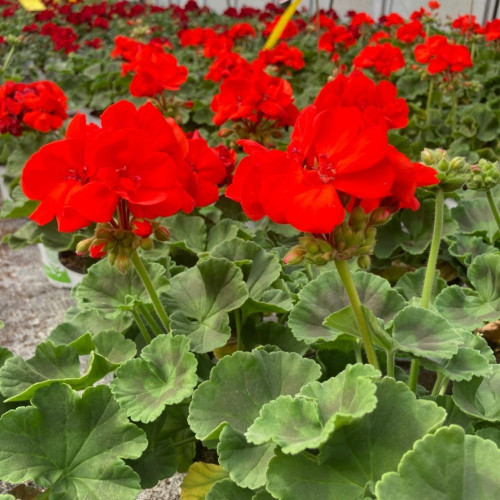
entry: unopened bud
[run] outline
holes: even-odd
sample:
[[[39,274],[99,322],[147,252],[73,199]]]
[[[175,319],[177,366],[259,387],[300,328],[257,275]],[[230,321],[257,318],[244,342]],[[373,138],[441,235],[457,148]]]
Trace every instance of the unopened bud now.
[[[92,258],[97,259],[104,257],[106,254],[107,248],[107,241],[105,240],[101,240],[95,239],[89,249],[89,253]]]
[[[142,238],[148,238],[152,234],[153,230],[152,224],[148,220],[140,219],[134,219],[131,226],[132,228],[132,232],[136,235]]]
[[[228,129],[222,129],[218,132],[218,136],[222,138],[224,138],[230,136],[233,132],[232,130]]]
[[[167,228],[163,226],[159,225],[154,231],[154,236],[157,240],[162,242],[169,241],[170,239],[170,234]]]
[[[461,157],[455,157],[449,162],[449,166],[451,170],[459,170],[459,171],[463,170],[466,165],[465,158]]]
[[[152,239],[150,238],[142,238],[139,243],[141,248],[145,250],[150,250],[153,248],[154,244]]]
[[[307,252],[302,246],[298,245],[290,250],[284,257],[283,261],[285,265],[296,265],[300,263],[304,258]]]
[[[370,266],[371,260],[369,256],[367,255],[363,255],[359,257],[358,256],[357,262],[358,266],[362,269],[368,269]]]
[[[320,250],[320,248],[317,241],[316,240],[313,236],[303,236],[305,237],[300,237],[299,240],[300,245],[306,249],[308,253],[313,254],[317,254]]]
[[[388,208],[384,207],[379,207],[372,212],[370,218],[370,225],[375,226],[379,226],[384,224],[387,223],[391,216],[391,212]]]
[[[117,270],[123,274],[124,274],[130,269],[131,265],[131,261],[129,257],[122,252],[120,252],[116,257],[114,261],[114,266]]]
[[[76,245],[76,254],[80,256],[82,256],[87,255],[88,251],[94,240],[94,236],[81,241]]]

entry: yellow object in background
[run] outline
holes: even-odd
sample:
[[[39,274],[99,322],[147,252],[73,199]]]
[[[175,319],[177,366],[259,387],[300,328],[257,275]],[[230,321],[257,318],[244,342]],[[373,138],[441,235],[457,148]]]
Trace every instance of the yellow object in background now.
[[[45,5],[40,1],[42,0],[19,0],[20,3],[23,8],[28,11],[41,11],[46,10],[46,9]]]
[[[290,20],[297,9],[302,0],[294,0],[288,7],[282,15],[269,36],[264,46],[264,49],[271,49],[276,44],[287,25]]]

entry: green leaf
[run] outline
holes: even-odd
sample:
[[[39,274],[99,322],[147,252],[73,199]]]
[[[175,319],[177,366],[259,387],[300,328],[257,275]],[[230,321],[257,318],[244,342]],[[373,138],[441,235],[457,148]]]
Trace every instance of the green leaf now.
[[[176,333],[185,335],[191,340],[191,349],[195,352],[208,352],[218,347],[225,345],[231,334],[228,312],[238,308],[244,303],[248,296],[248,290],[241,271],[236,265],[224,259],[211,258],[198,262],[196,266],[173,277],[170,282],[170,288],[166,296],[167,309],[172,313],[170,317],[172,330]]]
[[[10,199],[3,200],[0,215],[1,218],[16,218],[27,217],[34,211],[38,204],[38,202],[33,200],[29,200],[24,194],[20,185],[19,185],[14,188],[10,194]]]
[[[252,500],[254,493],[253,491],[241,487],[229,479],[224,479],[215,483],[211,489],[206,496],[206,500]]]
[[[197,362],[194,354],[189,351],[189,339],[183,336],[162,335],[156,338],[142,350],[140,358],[130,360],[119,367],[111,384],[111,389],[117,401],[131,419],[147,423],[156,419],[163,411],[167,404],[175,404],[190,396],[197,383]]]
[[[303,288],[299,294],[299,300],[292,310],[290,314],[288,323],[295,337],[310,344],[322,340],[335,340],[338,335],[338,331],[323,325],[325,319],[332,314],[350,305],[345,289],[339,275],[336,271],[330,271],[322,274]],[[362,304],[372,311],[375,316],[389,322],[396,313],[404,307],[405,301],[401,295],[390,287],[389,282],[378,276],[362,271],[353,274],[353,279]]]
[[[453,384],[453,392],[452,396],[454,401],[463,412],[474,417],[491,422],[496,422],[500,421],[500,365],[493,365],[491,374],[483,378],[475,377],[469,381],[458,382]]]
[[[268,352],[256,349],[251,352],[237,352],[230,356],[225,356],[211,371],[210,380],[203,382],[194,393],[190,407],[189,424],[199,440],[217,439],[225,424],[229,424],[234,430],[245,433],[258,415],[262,405],[282,395],[295,395],[307,383],[320,377],[320,366],[312,360],[301,358],[297,353],[275,352]]]
[[[170,217],[160,219],[163,225],[167,227],[170,233],[171,237],[169,244],[172,247],[190,251],[196,254],[205,250],[207,238],[207,232],[205,222],[203,218],[198,216],[190,215],[180,213]]]
[[[219,462],[229,473],[230,478],[241,487],[246,488],[256,489],[265,485],[266,481],[266,473],[269,462],[274,455],[275,444],[255,445],[248,443],[243,433],[233,430],[229,425],[224,427],[220,435],[220,441],[217,447]]]
[[[415,297],[420,298],[422,293],[426,269],[423,267],[416,271],[405,273],[397,282],[395,288],[398,291],[408,300],[409,300]],[[434,284],[432,298],[433,300],[446,286],[446,281],[439,277],[439,271],[435,271],[434,278]]]
[[[458,352],[458,347],[462,341],[461,335],[440,315],[424,308],[413,306],[408,306],[395,316],[392,335],[394,339],[398,344],[398,350],[412,354],[418,357],[430,357],[440,359],[449,359]]]
[[[263,248],[251,241],[245,241],[239,238],[235,238],[225,241],[215,247],[211,252],[212,257],[225,258],[236,263],[240,263],[249,292],[249,298],[260,301],[264,293],[269,287],[279,276],[281,272],[281,265],[278,259],[274,254],[266,252]]]
[[[221,467],[219,465],[201,462],[194,462],[190,467],[186,476],[185,477],[181,486],[181,500],[204,500],[212,487],[215,484],[219,481],[226,479],[228,476],[227,472]]]
[[[120,306],[128,304],[130,296],[144,303],[152,303],[140,277],[133,267],[123,274],[110,265],[105,258],[89,268],[81,283],[73,289],[72,294],[76,300],[80,310],[95,309],[107,319],[121,321],[123,316],[131,316],[131,313],[122,310]],[[168,280],[164,277],[165,269],[159,264],[146,262],[145,266],[158,294],[163,293],[168,287]]]
[[[80,398],[77,393],[64,384],[55,384],[37,391],[33,399],[33,406],[17,408],[3,415],[0,420],[0,477],[5,481],[20,483],[31,479],[41,487],[50,488],[49,499],[70,498],[77,500],[98,500],[105,498],[135,499],[140,490],[139,479],[136,473],[120,459],[127,458],[138,458],[148,444],[143,432],[130,422],[114,400],[108,387],[102,385],[86,389]],[[57,423],[57,440],[53,433]]]
[[[73,347],[62,345],[56,346],[49,340],[37,346],[34,357],[25,360],[19,356],[11,357],[0,369],[0,392],[7,398],[7,402],[29,400],[37,390],[57,382],[63,382],[78,390],[84,389],[102,378],[120,364],[135,355],[136,349],[133,342],[123,338],[118,332],[103,332],[96,337],[97,342],[93,346],[86,371],[82,375],[78,353]]]
[[[303,355],[307,350],[307,344],[299,341],[294,337],[291,331],[287,326],[270,321],[259,323],[254,330],[245,328],[243,332],[243,343],[248,350],[265,345],[273,345],[279,347],[282,351],[291,352],[296,352]]]
[[[493,253],[497,251],[495,247],[484,242],[484,240],[480,237],[470,236],[459,233],[453,236],[453,239],[450,238],[451,243],[448,250],[451,255],[457,258],[460,262],[466,266],[469,266],[476,257],[488,253]]]
[[[380,258],[389,258],[395,249],[400,247],[405,251],[412,255],[419,255],[423,253],[429,245],[431,240],[434,217],[434,207],[435,203],[433,199],[427,199],[423,201],[419,210],[414,212],[408,210],[404,211],[400,217],[396,216],[387,224],[378,229],[377,242],[375,249],[376,256]],[[446,205],[444,211],[443,237],[456,232],[458,228],[457,222],[451,217],[449,209]],[[405,231],[401,230],[404,226]]]
[[[380,479],[383,474],[396,469],[403,455],[412,448],[414,442],[435,429],[444,421],[445,411],[430,401],[418,400],[406,385],[391,378],[385,378],[377,383],[377,404],[374,411],[355,421],[336,430],[323,447],[319,456],[319,461],[303,454],[292,456],[281,454],[271,460],[269,467],[267,489],[273,496],[282,500],[295,500],[299,498],[315,498],[326,500],[364,498],[366,488]]]
[[[302,388],[297,397],[281,396],[263,406],[258,417],[246,432],[248,442],[258,445],[271,442],[279,445],[284,453],[296,454],[309,448],[317,448],[323,444],[335,430],[373,411],[377,403],[375,395],[376,387],[374,380],[382,375],[370,365],[349,365],[342,373],[322,383],[313,382]]]
[[[427,436],[415,444],[414,449],[406,454],[398,467],[398,471],[386,474],[376,486],[377,498],[381,500],[419,499],[423,498],[463,500],[489,500],[500,497],[500,479],[498,472],[500,465],[500,450],[492,442],[476,436],[466,435],[463,429],[455,425],[437,430],[435,434]]]
[[[482,428],[477,431],[476,435],[484,439],[488,439],[492,441],[500,448],[500,429],[496,427],[485,427],[487,428]]]
[[[476,195],[475,200],[461,200],[459,205],[452,209],[453,218],[458,222],[460,232],[467,235],[484,236],[492,244],[495,240],[495,236],[498,231],[498,227],[490,209],[487,199],[484,197],[480,197]]]
[[[439,312],[454,325],[464,328],[480,328],[485,321],[494,321],[498,319],[498,312],[500,308],[500,253],[481,255],[474,260],[467,273],[469,279],[475,290],[454,285],[443,290],[436,299],[435,305]]]

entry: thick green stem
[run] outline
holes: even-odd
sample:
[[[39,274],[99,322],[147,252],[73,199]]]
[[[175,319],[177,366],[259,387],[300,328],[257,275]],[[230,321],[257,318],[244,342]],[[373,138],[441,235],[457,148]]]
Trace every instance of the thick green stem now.
[[[146,327],[143,322],[138,312],[133,309],[132,313],[137,324],[143,336],[146,343],[147,344],[151,343],[151,338],[148,332]]]
[[[430,124],[430,111],[433,94],[434,83],[434,79],[432,77],[429,82],[429,87],[427,100],[426,107],[426,128],[429,128]]]
[[[139,304],[139,309],[141,313],[144,317],[147,323],[150,327],[154,335],[156,336],[160,335],[164,333],[159,326],[155,319],[144,304]]]
[[[394,378],[395,364],[395,351],[392,351],[388,350],[387,353],[387,366],[386,370],[387,376]]]
[[[236,332],[237,344],[237,349],[238,351],[242,350],[242,342],[241,335],[242,321],[240,313],[238,309],[234,311],[235,321]]]
[[[439,395],[444,395],[446,394],[449,382],[449,379],[445,377],[442,383],[441,390],[439,391]]]
[[[457,116],[456,111],[457,105],[456,100],[456,96],[453,83],[452,81],[451,90],[451,121],[452,135],[455,135],[456,131],[457,123]]]
[[[428,309],[430,305],[435,279],[435,273],[441,240],[444,216],[444,191],[439,188],[436,194],[435,209],[435,216],[433,233],[427,266],[424,281],[421,302],[420,304],[422,308]],[[417,359],[413,359],[411,364],[409,386],[412,391],[415,391],[418,380],[419,368],[420,364]]]
[[[357,340],[354,344],[354,350],[355,358],[357,363],[363,364],[363,360],[362,356],[361,345]]]
[[[356,288],[352,278],[348,263],[345,261],[335,260],[335,264],[344,285],[347,294],[360,331],[364,347],[369,363],[373,365],[375,368],[379,369],[379,366],[372,340],[361,305],[361,303]]]
[[[15,50],[15,45],[13,45],[10,50],[6,57],[6,58],[2,67],[2,72],[5,72],[9,64]]]
[[[431,396],[436,397],[439,393],[442,383],[444,379],[445,378],[443,374],[439,373],[438,372],[437,378],[433,387],[431,394]]]
[[[158,315],[165,330],[168,331],[169,325],[169,319],[167,314],[163,306],[155,289],[154,285],[151,280],[142,260],[136,251],[134,251],[131,256],[131,260],[145,287],[150,297],[156,312]]]
[[[487,198],[490,208],[490,209],[497,224],[499,230],[500,232],[500,214],[493,198],[493,196],[491,190],[487,190],[486,193]]]
[[[436,194],[435,207],[435,213],[434,226],[430,249],[426,271],[425,275],[421,301],[421,307],[428,309],[430,304],[434,285],[436,267],[439,251],[442,233],[444,216],[444,191],[439,188]]]

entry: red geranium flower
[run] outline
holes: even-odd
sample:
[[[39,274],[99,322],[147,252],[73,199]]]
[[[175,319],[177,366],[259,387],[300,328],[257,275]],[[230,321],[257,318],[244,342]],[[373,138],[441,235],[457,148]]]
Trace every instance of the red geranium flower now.
[[[204,79],[218,82],[230,76],[235,77],[240,75],[240,73],[245,74],[251,71],[251,65],[244,58],[237,54],[232,52],[227,52],[220,55],[211,65]]]
[[[449,43],[446,37],[441,35],[435,35],[425,39],[424,43],[416,46],[414,50],[415,59],[420,63],[424,64],[428,64],[427,69],[430,74],[434,74],[446,71],[454,73],[463,71],[467,67],[472,67],[472,62],[469,50],[467,46]]]
[[[229,52],[232,50],[234,43],[232,39],[224,35],[218,35],[214,37],[209,37],[206,41],[204,45],[204,57],[208,58],[217,57],[222,54]]]
[[[372,17],[367,14],[363,12],[359,13],[357,13],[351,18],[350,25],[352,27],[359,27],[363,25],[364,24],[371,25],[375,23],[375,22]]]
[[[435,10],[440,8],[440,3],[437,1],[432,1],[432,0],[428,2],[428,5],[430,9]]]
[[[340,24],[339,26],[335,26],[327,32],[323,34],[318,41],[318,49],[326,51],[332,53],[335,51],[337,46],[348,48],[356,43],[356,39],[353,33],[344,26]]]
[[[257,60],[265,66],[270,65],[285,66],[297,70],[302,69],[305,65],[302,51],[296,47],[289,46],[286,42],[282,41],[276,45],[273,49],[261,50],[259,53]]]
[[[95,49],[98,49],[102,47],[102,40],[98,38],[93,38],[95,39],[85,41],[85,45],[86,45]]]
[[[315,99],[314,104],[317,108],[322,110],[337,107],[357,107],[363,114],[363,121],[366,126],[372,126],[376,124],[383,125],[388,129],[405,127],[408,123],[408,116],[409,110],[406,101],[402,98],[397,98],[397,90],[394,84],[387,81],[383,81],[377,84],[361,72],[357,71],[348,76],[340,75],[326,84]]]
[[[204,45],[209,38],[216,37],[218,36],[214,30],[210,28],[202,28],[198,27],[193,29],[188,29],[181,31],[178,35],[180,40],[181,46],[185,47],[188,46],[195,46]]]
[[[391,37],[387,32],[383,31],[378,31],[371,36],[369,40],[370,43],[377,43],[382,40],[390,39]]]
[[[251,219],[256,220],[266,215],[275,222],[290,224],[300,231],[315,233],[329,233],[344,220],[346,208],[354,201],[368,205],[372,209],[383,204],[393,210],[405,207],[415,208],[419,204],[414,197],[416,186],[425,182],[431,184],[437,183],[434,170],[419,164],[414,164],[388,144],[386,128],[382,125],[366,126],[361,110],[350,107],[337,107],[321,109],[313,105],[306,108],[299,114],[287,151],[268,150],[251,141],[242,141],[243,148],[249,156],[242,160],[236,171],[232,184],[227,188],[226,196],[241,203],[244,211]]]
[[[227,36],[233,40],[235,40],[239,38],[243,38],[248,36],[251,37],[256,37],[256,32],[252,25],[248,23],[244,22],[245,23],[234,23],[231,27],[227,32]]]
[[[452,23],[452,27],[460,30],[462,34],[474,32],[478,30],[480,26],[476,21],[476,16],[464,15],[457,17]]]
[[[400,69],[404,66],[405,63],[403,55],[400,49],[388,43],[381,43],[383,44],[369,45],[363,48],[361,52],[354,58],[353,65],[360,68],[373,68],[376,72],[385,76],[390,76],[391,73]]]
[[[401,41],[405,43],[413,43],[418,36],[425,37],[425,32],[423,26],[419,20],[415,20],[410,22],[399,27],[396,32],[396,37]]]
[[[396,13],[392,13],[387,16],[384,16],[383,21],[384,26],[388,27],[393,26],[397,26],[401,25],[405,23],[405,21],[403,17]]]

